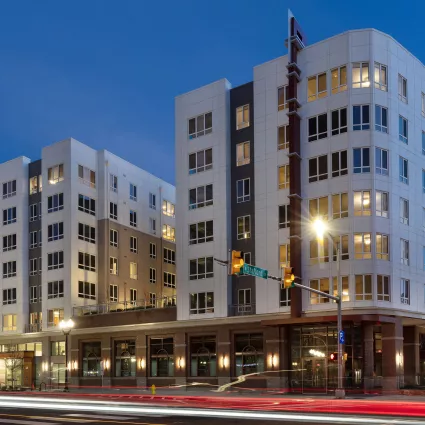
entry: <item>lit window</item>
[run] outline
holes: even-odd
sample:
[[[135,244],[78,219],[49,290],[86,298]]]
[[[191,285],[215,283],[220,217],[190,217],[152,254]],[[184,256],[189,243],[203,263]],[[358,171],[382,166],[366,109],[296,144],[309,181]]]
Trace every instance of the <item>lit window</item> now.
[[[59,164],[61,165],[57,165],[50,168],[48,168],[48,180],[49,184],[55,184],[60,182],[64,180],[64,177],[63,164]]]
[[[332,194],[332,213],[333,219],[345,218],[348,217],[348,193],[340,193],[336,194]]]
[[[308,200],[309,201],[309,212],[310,220],[313,221],[316,219],[328,220],[328,197],[327,196]]]
[[[163,226],[162,232],[162,236],[163,238],[172,242],[175,242],[175,228],[169,225],[165,224]]]
[[[246,216],[238,217],[237,220],[237,238],[238,240],[243,239],[247,239],[251,237],[251,233],[250,216],[248,215]]]
[[[279,264],[281,269],[285,267],[289,267],[290,265],[290,244],[283,244],[279,246]]]
[[[314,239],[310,241],[310,264],[313,265],[315,264],[329,262],[329,242],[327,238],[321,239]]]
[[[348,260],[349,258],[349,235],[342,235],[338,236],[334,236],[333,238],[332,251],[332,261],[337,261],[337,251],[339,247],[340,255],[340,260]]]
[[[283,86],[278,88],[278,111],[280,111],[288,108],[288,101],[289,95],[288,97],[289,91],[289,86],[287,85]]]
[[[236,165],[239,166],[245,165],[250,163],[250,142],[243,142],[236,145]]]
[[[355,275],[355,301],[367,301],[373,299],[372,286],[372,275]]]
[[[379,259],[385,260],[389,261],[389,236],[384,234],[378,233],[376,233],[376,258]]]
[[[310,284],[310,288],[316,290],[330,294],[329,279],[330,278],[323,278],[321,279],[311,279],[309,283]],[[312,292],[310,292],[310,303],[314,305],[317,304],[325,303],[329,303],[331,299],[323,295]]]
[[[340,67],[332,69],[331,72],[331,86],[332,94],[334,94],[347,90],[347,69],[345,65]]]
[[[376,216],[378,216],[388,218],[389,195],[388,192],[376,191]]]
[[[369,233],[355,233],[354,236],[354,245],[355,259],[370,259],[372,258],[371,249],[371,234]]]
[[[341,276],[340,278],[342,282],[342,302],[349,302],[350,300],[349,281],[349,277],[347,276]],[[337,277],[333,277],[333,294],[334,296],[338,296],[338,279]]]
[[[387,66],[383,65],[379,63],[375,62],[374,69],[374,74],[375,88],[376,88],[383,91],[387,91]]]
[[[110,274],[114,275],[118,275],[118,259],[114,257],[110,257]]]
[[[133,262],[130,262],[130,279],[134,279],[136,280],[138,275],[137,270],[137,263]]]
[[[326,73],[322,73],[308,78],[307,86],[308,96],[308,102],[310,102],[327,96],[327,77]]]
[[[36,175],[35,177],[31,177],[29,180],[29,191],[30,195],[35,194],[38,192],[38,179]]]
[[[248,103],[247,105],[241,106],[236,109],[236,129],[239,130],[250,126],[250,106]]]
[[[352,88],[365,88],[370,87],[369,70],[369,62],[355,62],[352,66]]]
[[[371,192],[369,191],[355,191],[354,194],[354,215],[357,216],[370,216],[371,214]]]
[[[279,166],[278,169],[278,189],[284,189],[289,188],[290,180],[290,171],[289,164],[287,165]]]
[[[163,214],[167,216],[174,217],[175,215],[175,205],[169,201],[165,200],[163,200],[162,205],[162,210]]]

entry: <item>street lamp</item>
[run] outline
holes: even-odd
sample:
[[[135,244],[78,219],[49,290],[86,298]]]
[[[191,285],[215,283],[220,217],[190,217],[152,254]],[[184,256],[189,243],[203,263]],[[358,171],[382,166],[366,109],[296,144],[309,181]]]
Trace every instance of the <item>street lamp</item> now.
[[[68,381],[68,353],[69,349],[68,344],[68,337],[71,331],[74,326],[75,325],[73,319],[68,319],[70,320],[63,320],[59,323],[59,327],[62,331],[65,336],[65,366],[66,364],[65,371],[65,383],[64,392],[69,392]]]
[[[345,398],[345,391],[343,381],[343,362],[341,338],[342,324],[342,281],[340,277],[340,243],[335,241],[334,239],[327,229],[326,223],[320,219],[316,219],[313,223],[313,227],[316,233],[318,239],[323,239],[325,233],[327,233],[332,242],[332,247],[335,249],[337,258],[337,329],[337,333],[338,369],[338,384],[335,393],[336,398]]]

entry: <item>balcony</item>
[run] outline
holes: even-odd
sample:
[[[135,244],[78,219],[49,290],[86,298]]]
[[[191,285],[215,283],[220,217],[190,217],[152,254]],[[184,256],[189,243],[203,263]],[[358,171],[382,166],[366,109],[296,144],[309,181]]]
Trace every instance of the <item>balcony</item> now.
[[[233,305],[229,306],[229,316],[242,316],[255,315],[256,313],[256,305],[252,303],[248,304],[241,304]]]
[[[30,333],[41,332],[42,330],[42,324],[40,323],[35,323],[33,324],[29,324],[25,325],[25,333]]]

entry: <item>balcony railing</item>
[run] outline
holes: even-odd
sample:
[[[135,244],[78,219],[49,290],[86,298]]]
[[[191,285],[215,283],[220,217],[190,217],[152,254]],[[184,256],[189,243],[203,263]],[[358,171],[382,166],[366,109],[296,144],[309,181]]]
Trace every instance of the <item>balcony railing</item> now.
[[[256,311],[255,304],[251,303],[249,304],[241,304],[233,305],[229,306],[229,316],[241,316],[252,315],[256,314]]]
[[[40,323],[35,323],[33,324],[27,324],[25,327],[25,333],[29,333],[40,332],[42,331],[42,324]]]
[[[146,310],[165,308],[176,308],[176,297],[165,297],[154,300],[120,301],[100,304],[74,307],[73,310],[73,316],[77,316],[96,315],[114,313],[133,311]]]

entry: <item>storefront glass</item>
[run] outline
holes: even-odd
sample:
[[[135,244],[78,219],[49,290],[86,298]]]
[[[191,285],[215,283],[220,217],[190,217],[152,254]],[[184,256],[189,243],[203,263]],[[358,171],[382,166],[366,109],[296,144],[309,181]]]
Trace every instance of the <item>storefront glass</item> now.
[[[235,335],[235,368],[236,376],[246,375],[247,374],[263,372],[264,368],[263,338],[263,334],[259,333],[257,334],[245,334]]]
[[[191,376],[206,377],[212,377],[216,376],[217,363],[216,358],[216,340],[215,336],[206,336],[204,337],[195,337],[191,338],[190,343],[191,371]]]
[[[126,341],[115,341],[115,377],[136,377],[136,347],[135,340],[128,340]]]
[[[88,342],[82,344],[82,349],[83,353],[82,360],[82,369],[84,377],[96,377],[101,376],[101,342]]]
[[[174,349],[173,338],[150,338],[150,376],[155,377],[170,377],[174,376]]]

